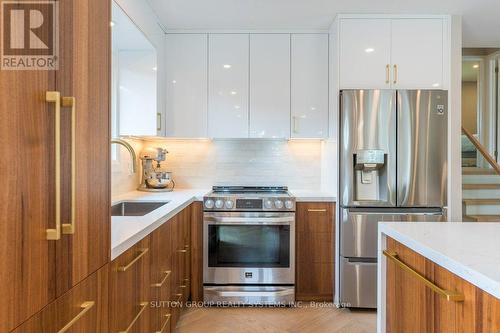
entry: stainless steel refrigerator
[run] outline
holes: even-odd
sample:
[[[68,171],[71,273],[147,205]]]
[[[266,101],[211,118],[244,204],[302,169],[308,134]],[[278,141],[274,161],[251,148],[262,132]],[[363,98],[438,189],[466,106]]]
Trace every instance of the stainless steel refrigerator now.
[[[376,308],[377,270],[377,225],[379,221],[444,221],[447,203],[447,91],[436,90],[345,90],[341,92],[339,156],[340,160],[339,184],[340,216],[340,286],[339,301],[343,307]]]

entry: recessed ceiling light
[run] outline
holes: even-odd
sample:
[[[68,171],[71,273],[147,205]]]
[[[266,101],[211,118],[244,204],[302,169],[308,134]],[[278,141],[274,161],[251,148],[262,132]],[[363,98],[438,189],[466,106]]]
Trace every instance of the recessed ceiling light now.
[[[229,69],[233,66],[229,64],[225,64],[222,66],[226,69]]]
[[[174,84],[178,82],[175,80],[172,81],[173,85]]]
[[[230,93],[231,95],[235,95],[238,93],[235,91],[231,91]]]
[[[438,87],[441,85],[439,83],[435,83],[431,85],[434,87]]]
[[[156,66],[152,68],[153,71],[157,71],[157,67]]]
[[[479,68],[479,64],[474,64],[473,67],[474,69],[478,69]]]
[[[111,27],[115,26],[115,22],[114,21],[110,21],[110,24],[109,22],[110,27]]]
[[[365,49],[366,54],[367,53],[371,53],[374,52],[374,48],[369,48]]]

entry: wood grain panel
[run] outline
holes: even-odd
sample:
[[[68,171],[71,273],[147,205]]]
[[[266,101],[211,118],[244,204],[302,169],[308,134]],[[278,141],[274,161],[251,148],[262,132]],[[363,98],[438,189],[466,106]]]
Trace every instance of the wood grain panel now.
[[[451,332],[457,333],[476,332],[500,332],[500,300],[487,293],[392,239],[387,238],[387,249],[396,252],[401,260],[441,288],[458,291],[464,294],[465,300],[461,302],[448,301],[428,288],[420,281],[391,262],[387,262],[387,280],[386,284],[387,300],[386,320],[387,326],[387,332]]]
[[[296,299],[300,301],[332,301],[334,290],[334,224],[334,220],[335,204],[331,203],[317,202],[319,203],[297,203],[296,216]]]
[[[149,235],[117,258],[112,261],[110,271],[110,332],[114,333],[125,330],[130,325],[141,310],[141,302],[150,302],[150,285],[149,272],[150,266],[150,241]],[[140,316],[132,327],[130,331],[136,333],[148,332],[151,314],[149,303],[147,308]],[[149,249],[147,253],[138,260],[126,271],[119,271],[119,267],[125,266],[131,263],[144,249]]]
[[[84,333],[91,332],[100,333],[104,333],[108,332],[108,296],[109,266],[107,265],[102,268],[82,281],[82,282],[50,304],[15,330],[14,333],[49,333],[56,332],[72,321],[82,310],[81,305],[85,302],[94,302],[94,305],[71,326],[70,331],[75,333],[79,332]]]
[[[55,71],[35,70],[18,71],[0,70],[0,154],[2,161],[0,168],[3,184],[0,194],[0,272],[0,293],[3,297],[0,307],[0,332],[5,332],[13,329],[55,299],[55,280],[56,276],[55,257],[55,241],[46,241],[46,228],[55,228],[54,136],[54,106],[45,102],[46,91],[55,89]],[[47,36],[49,31],[43,27],[36,32]]]
[[[56,77],[56,86],[63,96],[72,96],[76,98],[76,208],[75,231],[73,235],[64,235],[62,241],[57,244],[57,259],[58,277],[57,294],[62,294],[90,274],[109,262],[110,250],[110,103],[110,1],[83,0],[81,1],[60,1],[60,68]],[[71,211],[71,126],[70,109],[66,107],[63,111],[63,131],[62,135],[63,147],[63,223],[70,223]]]
[[[192,301],[203,301],[203,202],[195,202],[192,204],[191,215],[191,297]]]

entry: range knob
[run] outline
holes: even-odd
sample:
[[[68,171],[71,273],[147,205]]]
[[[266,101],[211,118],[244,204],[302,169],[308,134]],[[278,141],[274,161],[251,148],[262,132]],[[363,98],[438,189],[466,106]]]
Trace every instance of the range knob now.
[[[219,209],[223,208],[224,204],[225,203],[221,200],[219,199],[215,201],[215,206],[218,210]]]
[[[265,208],[267,209],[271,209],[273,206],[273,204],[271,200],[265,200],[264,205]]]
[[[276,200],[274,203],[275,207],[278,209],[282,209],[283,207],[283,202],[280,200]]]
[[[214,201],[210,199],[209,199],[205,201],[205,207],[209,209],[212,209],[214,206]]]
[[[227,200],[225,203],[225,207],[228,209],[232,209],[234,205],[233,201],[231,200]]]
[[[288,209],[292,209],[293,207],[293,202],[291,200],[287,200],[286,202],[285,200],[285,207]]]

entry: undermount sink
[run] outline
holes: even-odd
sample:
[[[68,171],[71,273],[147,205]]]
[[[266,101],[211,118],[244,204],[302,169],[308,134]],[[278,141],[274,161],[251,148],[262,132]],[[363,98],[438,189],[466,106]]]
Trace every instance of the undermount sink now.
[[[169,201],[159,202],[147,202],[129,201],[121,202],[116,204],[111,207],[111,216],[143,216],[167,204]]]

